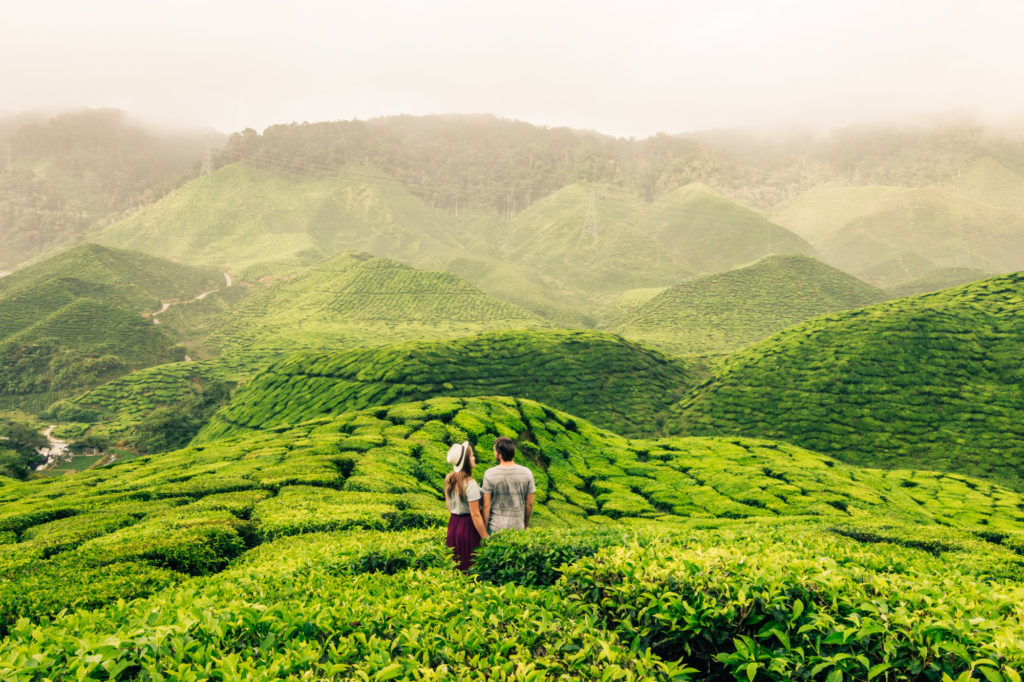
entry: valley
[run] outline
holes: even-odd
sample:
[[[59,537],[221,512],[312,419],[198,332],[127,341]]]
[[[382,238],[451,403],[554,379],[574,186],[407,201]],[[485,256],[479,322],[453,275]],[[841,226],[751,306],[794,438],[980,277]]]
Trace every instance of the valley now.
[[[1,220],[0,229],[21,240],[0,294],[0,679],[404,679],[1017,680],[1024,669],[1024,386],[1024,161],[1019,144],[957,131],[837,132],[826,142],[796,141],[773,152],[724,133],[628,140],[485,117],[424,117],[283,125],[234,134],[179,183],[151,180],[147,199],[60,230]],[[444,452],[466,440],[476,449],[478,482],[498,437],[512,438],[537,487],[531,528],[485,539],[468,576],[456,572],[445,544]],[[30,201],[0,194],[0,210]],[[40,170],[33,191],[48,191]]]

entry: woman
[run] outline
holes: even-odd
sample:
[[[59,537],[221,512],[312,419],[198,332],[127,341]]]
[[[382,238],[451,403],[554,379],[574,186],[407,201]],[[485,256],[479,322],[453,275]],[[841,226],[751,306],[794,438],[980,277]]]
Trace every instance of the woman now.
[[[451,514],[448,527],[446,545],[453,549],[454,557],[460,571],[467,572],[473,563],[474,554],[482,539],[486,539],[488,535],[480,510],[481,490],[472,477],[472,471],[476,463],[474,451],[468,442],[452,445],[447,454],[447,460],[454,470],[446,476],[444,484],[445,502]]]

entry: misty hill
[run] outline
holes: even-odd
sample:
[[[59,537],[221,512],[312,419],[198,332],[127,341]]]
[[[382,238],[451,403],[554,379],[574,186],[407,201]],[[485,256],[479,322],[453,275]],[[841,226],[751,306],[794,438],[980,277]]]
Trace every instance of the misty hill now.
[[[1014,271],[1024,266],[1024,177],[991,159],[980,159],[940,185],[920,187],[823,187],[812,190],[783,205],[775,214],[775,219],[811,240],[827,262],[884,286],[891,286],[927,275],[930,270],[941,267],[971,267],[993,272]],[[886,271],[878,266],[886,260],[898,259],[901,267]]]
[[[421,400],[437,396],[511,396],[542,401],[625,435],[658,433],[667,408],[682,397],[695,380],[689,364],[605,333],[556,331],[488,332],[477,336],[434,342],[413,342],[377,349],[334,352],[307,352],[290,355],[248,383],[199,435],[206,440],[254,429],[265,429],[379,405]]]
[[[603,294],[644,286],[653,286],[686,277],[690,272],[673,251],[665,250],[653,239],[634,227],[637,217],[647,206],[637,197],[614,187],[593,187],[595,218],[588,224],[592,189],[575,183],[562,188],[518,214],[511,222],[494,228],[488,239],[505,259],[528,267],[555,286],[585,300]]]
[[[962,285],[992,276],[993,273],[988,273],[977,269],[961,268],[938,268],[922,276],[899,285],[889,287],[885,292],[892,297],[902,297],[928,293]]]
[[[1024,405],[1019,351],[1024,343],[1024,324],[1019,313],[1024,299],[1024,272],[937,292],[819,318],[788,329],[730,357],[680,404],[673,432],[692,434],[749,434],[782,439],[859,464],[945,470],[987,477],[1024,489],[1024,427],[1019,417]]]
[[[335,177],[301,177],[293,173],[259,170],[236,163],[186,184],[140,212],[113,225],[95,237],[104,243],[117,244],[190,263],[221,266],[237,272],[245,279],[295,271],[343,251],[365,251],[418,264],[450,258],[457,247],[438,214],[392,180],[377,174],[371,178],[355,170]]]
[[[662,250],[672,254],[697,272],[712,273],[749,263],[769,254],[813,254],[813,248],[802,238],[758,214],[723,197],[703,184],[691,184],[660,197],[638,221],[638,229],[656,241]]]
[[[490,296],[453,274],[419,270],[391,260],[363,254],[341,254],[292,278],[272,285],[249,296],[227,313],[209,342],[223,350],[250,350],[254,348],[282,350],[379,346],[407,339],[449,338],[488,330],[547,327],[547,323],[523,309]]]
[[[798,322],[829,313],[877,303],[887,298],[883,292],[854,277],[806,256],[768,256],[751,266],[700,278],[673,286],[640,305],[628,318],[613,327],[617,333],[674,354],[712,353],[735,349],[768,336]]]
[[[0,252],[0,270],[14,269],[36,255],[79,241],[91,226],[141,204],[149,203],[171,189],[184,176],[197,171],[205,149],[222,145],[225,137],[212,131],[165,131],[133,121],[118,110],[101,109],[72,112],[54,116],[32,114],[0,118],[0,159],[8,163],[0,167],[0,240],[5,246]]]

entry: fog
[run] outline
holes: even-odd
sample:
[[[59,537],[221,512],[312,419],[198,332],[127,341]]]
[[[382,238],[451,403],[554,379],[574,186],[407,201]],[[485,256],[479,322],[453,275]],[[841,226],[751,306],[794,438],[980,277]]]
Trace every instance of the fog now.
[[[1016,0],[810,2],[804,0],[637,3],[534,1],[501,4],[466,1],[334,3],[182,0],[170,2],[40,0],[8,3],[0,13],[0,110],[115,106],[148,120],[176,126],[211,126],[226,132],[283,122],[368,118],[382,115],[487,112],[540,124],[584,128],[626,137],[716,128],[799,126],[826,128],[860,122],[963,113],[1001,123],[1024,119],[1022,79],[1024,4]]]

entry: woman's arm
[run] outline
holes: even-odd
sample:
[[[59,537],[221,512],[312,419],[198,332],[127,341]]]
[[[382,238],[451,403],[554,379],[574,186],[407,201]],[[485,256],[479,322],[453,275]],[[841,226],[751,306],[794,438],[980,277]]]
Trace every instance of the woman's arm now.
[[[469,505],[471,518],[476,529],[481,539],[487,539],[489,536],[486,525],[481,514],[479,500],[473,500],[468,503]]]

